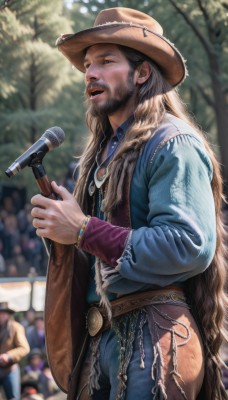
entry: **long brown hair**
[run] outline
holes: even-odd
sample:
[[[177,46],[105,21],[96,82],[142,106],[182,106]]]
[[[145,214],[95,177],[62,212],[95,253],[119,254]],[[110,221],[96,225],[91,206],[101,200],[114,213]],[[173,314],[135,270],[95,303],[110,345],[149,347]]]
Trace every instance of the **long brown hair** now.
[[[192,311],[199,324],[205,347],[205,379],[201,394],[201,399],[214,400],[223,400],[228,398],[222,383],[221,368],[222,361],[219,354],[220,349],[223,339],[227,339],[225,327],[225,316],[227,305],[227,298],[225,290],[226,281],[225,248],[225,231],[222,218],[222,181],[219,164],[205,136],[192,120],[188,114],[176,90],[171,88],[163,78],[157,66],[140,53],[130,49],[121,47],[130,64],[134,68],[145,60],[150,64],[152,72],[151,76],[144,85],[138,87],[137,97],[134,114],[134,122],[127,131],[124,140],[109,167],[109,174],[111,178],[107,187],[104,206],[107,213],[111,213],[121,202],[124,180],[130,165],[134,163],[144,145],[151,136],[164,117],[165,113],[168,112],[190,124],[202,138],[213,165],[213,178],[211,183],[214,199],[216,214],[216,222],[217,244],[215,254],[212,262],[205,272],[193,278],[186,282],[186,293],[190,303]],[[88,126],[92,133],[90,140],[82,156],[79,179],[74,194],[85,212],[86,182],[89,173],[102,140],[109,126],[108,117],[101,119],[93,117],[88,107],[86,118]]]

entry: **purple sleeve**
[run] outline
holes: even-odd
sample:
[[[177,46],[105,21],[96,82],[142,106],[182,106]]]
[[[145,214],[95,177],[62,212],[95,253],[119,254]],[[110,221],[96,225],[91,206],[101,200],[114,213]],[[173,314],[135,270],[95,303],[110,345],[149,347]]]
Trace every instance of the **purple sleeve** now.
[[[114,267],[117,266],[117,261],[123,254],[130,231],[129,229],[112,225],[111,223],[101,220],[95,217],[91,217],[84,233],[81,240],[80,244],[80,248],[85,251],[99,258],[104,262]]]

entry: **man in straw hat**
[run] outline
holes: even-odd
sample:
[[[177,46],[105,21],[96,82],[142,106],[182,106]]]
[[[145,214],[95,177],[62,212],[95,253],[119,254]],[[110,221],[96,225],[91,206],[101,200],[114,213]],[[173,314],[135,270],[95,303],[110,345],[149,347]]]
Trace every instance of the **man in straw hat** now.
[[[51,239],[53,243],[47,285],[46,312],[47,348],[54,377],[68,394],[68,399],[182,400],[205,399],[210,400],[227,398],[221,379],[219,349],[224,336],[223,324],[226,298],[224,294],[225,270],[223,251],[223,229],[220,216],[222,184],[217,161],[203,134],[190,119],[175,89],[186,78],[186,67],[181,54],[163,35],[162,28],[155,19],[137,10],[119,7],[100,11],[93,28],[62,36],[57,41],[58,48],[75,67],[84,73],[87,108],[86,120],[92,134],[80,161],[79,177],[73,195],[53,181],[52,188],[62,201],[45,198],[38,194],[32,198],[33,224],[39,236]],[[87,311],[86,321],[89,338],[83,342],[85,323],[83,319],[86,307]],[[80,356],[86,348],[83,363]]]
[[[9,307],[7,302],[1,302],[0,305],[0,387],[2,387],[5,393],[7,399],[11,399],[20,400],[21,396],[20,375],[20,368],[18,363],[29,353],[29,345],[26,338],[24,327],[19,323],[12,319],[12,314],[15,312]]]

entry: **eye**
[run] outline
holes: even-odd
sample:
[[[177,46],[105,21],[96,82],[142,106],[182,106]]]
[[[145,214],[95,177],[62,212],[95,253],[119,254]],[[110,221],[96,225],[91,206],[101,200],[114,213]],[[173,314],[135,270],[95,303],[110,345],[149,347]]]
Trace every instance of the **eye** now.
[[[104,62],[104,64],[109,64],[113,62],[113,60],[109,59],[105,59]]]
[[[84,66],[85,69],[87,70],[91,64],[87,63],[85,63]]]

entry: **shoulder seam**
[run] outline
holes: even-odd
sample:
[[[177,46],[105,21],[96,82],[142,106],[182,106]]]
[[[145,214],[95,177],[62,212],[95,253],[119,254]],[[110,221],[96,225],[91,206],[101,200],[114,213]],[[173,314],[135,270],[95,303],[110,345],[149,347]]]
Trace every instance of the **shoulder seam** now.
[[[197,140],[197,137],[191,133],[186,132],[186,133],[178,131],[179,132],[166,138],[159,143],[155,149],[150,159],[149,163],[152,163],[157,153],[160,149],[161,148],[169,141],[174,138],[180,136],[190,136],[195,139]]]
[[[154,159],[155,156],[160,148],[167,142],[171,139],[181,134],[179,133],[172,135],[163,140],[158,144],[153,153],[153,154],[150,159],[149,163],[152,163]]]

